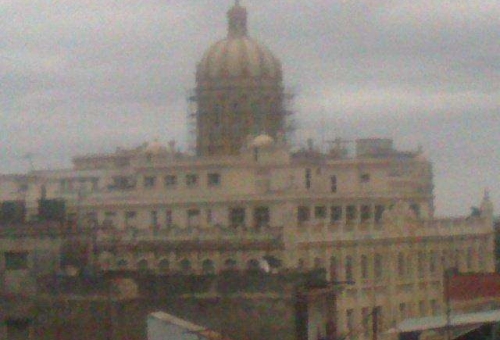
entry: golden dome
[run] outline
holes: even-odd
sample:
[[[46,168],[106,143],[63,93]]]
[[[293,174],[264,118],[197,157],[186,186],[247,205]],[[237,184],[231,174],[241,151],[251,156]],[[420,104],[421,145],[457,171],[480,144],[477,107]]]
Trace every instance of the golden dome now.
[[[240,5],[238,1],[228,12],[228,37],[212,45],[205,53],[197,68],[197,79],[202,80],[245,77],[243,78],[263,78],[281,80],[282,74],[281,63],[272,53],[269,49],[247,35],[247,13],[245,8]]]
[[[264,134],[263,134],[254,138],[251,143],[251,147],[262,148],[270,147],[270,146],[274,145],[274,139],[268,135]]]

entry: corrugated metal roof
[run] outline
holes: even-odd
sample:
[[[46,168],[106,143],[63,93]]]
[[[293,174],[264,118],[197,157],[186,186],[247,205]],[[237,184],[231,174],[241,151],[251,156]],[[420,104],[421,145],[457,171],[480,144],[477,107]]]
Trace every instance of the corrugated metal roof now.
[[[420,331],[444,328],[447,326],[447,320],[446,315],[440,315],[438,316],[406,319],[395,328],[390,330],[391,333],[410,332]],[[489,323],[500,322],[500,310],[493,310],[491,311],[479,312],[475,313],[459,314],[451,315],[450,320],[450,326],[454,327]]]
[[[213,330],[195,324],[188,321],[167,313],[159,311],[159,312],[150,313],[149,316],[157,319],[162,321],[170,323],[185,329],[189,332],[198,334],[210,340],[231,340],[230,338],[223,336],[217,332]]]

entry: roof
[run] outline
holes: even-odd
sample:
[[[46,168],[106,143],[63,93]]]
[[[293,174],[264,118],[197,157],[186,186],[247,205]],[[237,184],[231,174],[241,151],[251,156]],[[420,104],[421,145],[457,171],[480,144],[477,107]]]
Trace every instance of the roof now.
[[[475,273],[473,274],[461,274],[452,276],[449,281],[449,292],[450,300],[455,301],[464,301],[482,298],[494,298],[492,297],[500,298],[500,273]]]
[[[190,322],[186,320],[182,319],[170,314],[163,312],[160,311],[149,314],[149,318],[150,317],[178,326],[185,329],[186,331],[200,335],[207,339],[214,340],[231,340],[230,338],[223,336],[215,331]]]
[[[438,316],[420,318],[413,318],[407,319],[402,322],[395,328],[389,331],[392,333],[401,333],[421,331],[445,328],[447,325],[447,319],[446,315],[440,315]],[[488,323],[500,322],[500,310],[489,311],[472,313],[451,315],[449,325],[454,327],[461,326],[469,326]]]

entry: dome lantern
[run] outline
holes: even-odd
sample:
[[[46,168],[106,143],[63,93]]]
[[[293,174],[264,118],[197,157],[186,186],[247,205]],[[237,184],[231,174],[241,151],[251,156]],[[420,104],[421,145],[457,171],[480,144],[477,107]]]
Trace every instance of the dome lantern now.
[[[235,5],[229,10],[227,14],[228,18],[228,37],[234,38],[238,37],[242,37],[247,35],[247,12],[245,8],[241,6],[238,0],[236,0]]]

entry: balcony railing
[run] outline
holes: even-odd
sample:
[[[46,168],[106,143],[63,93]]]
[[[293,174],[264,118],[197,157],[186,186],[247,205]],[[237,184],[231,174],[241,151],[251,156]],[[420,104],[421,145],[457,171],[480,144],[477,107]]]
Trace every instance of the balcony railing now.
[[[122,230],[115,228],[111,229],[109,228],[99,231],[97,239],[98,242],[129,242],[152,241],[215,241],[219,240],[224,241],[272,241],[281,242],[283,233],[283,227],[279,226],[268,226],[260,228],[251,228],[243,226],[235,227],[230,227],[219,225],[208,226],[188,227],[184,228],[176,226],[165,227],[157,226],[147,229],[142,229],[131,227],[130,226]]]

